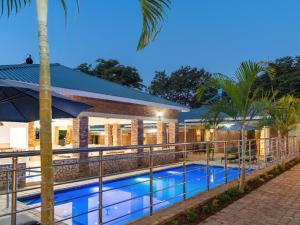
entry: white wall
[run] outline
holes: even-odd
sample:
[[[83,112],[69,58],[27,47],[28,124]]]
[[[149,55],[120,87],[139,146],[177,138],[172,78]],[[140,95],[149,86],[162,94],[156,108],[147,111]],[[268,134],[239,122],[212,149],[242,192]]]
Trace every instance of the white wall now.
[[[26,149],[28,148],[28,124],[26,123],[5,122],[4,122],[3,121],[3,126],[0,126],[0,148],[11,147],[21,148]]]

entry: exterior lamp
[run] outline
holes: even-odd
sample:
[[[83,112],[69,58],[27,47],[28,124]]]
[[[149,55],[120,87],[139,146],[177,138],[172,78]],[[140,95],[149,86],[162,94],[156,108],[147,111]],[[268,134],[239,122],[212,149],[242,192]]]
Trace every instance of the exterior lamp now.
[[[162,116],[163,116],[163,112],[162,111],[158,111],[157,114],[158,119],[161,120]]]

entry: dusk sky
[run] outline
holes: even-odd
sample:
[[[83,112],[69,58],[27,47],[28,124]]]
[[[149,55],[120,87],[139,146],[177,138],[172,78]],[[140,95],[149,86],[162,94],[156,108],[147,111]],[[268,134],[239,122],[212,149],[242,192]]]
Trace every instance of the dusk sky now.
[[[49,38],[51,63],[57,62],[72,67],[84,62],[93,63],[98,58],[108,59],[113,58],[118,60],[123,64],[136,67],[144,80],[144,84],[149,84],[156,70],[165,70],[169,73],[183,65],[188,65],[206,69],[210,72],[218,72],[231,75],[241,61],[250,59],[257,61],[275,59],[279,57],[300,55],[300,0],[172,0],[172,5],[163,28],[156,41],[140,52],[136,52],[136,47],[141,27],[141,19],[138,0],[80,0],[80,11],[78,15],[72,0],[67,0],[69,7],[67,23],[65,23],[64,14],[59,0],[50,0],[49,17]],[[27,53],[31,53],[35,62],[38,62],[37,36],[36,27],[35,0],[30,6],[21,10],[19,14],[10,17],[2,16],[0,20],[1,33],[0,38],[1,47],[0,64],[12,64],[19,63],[25,59]]]

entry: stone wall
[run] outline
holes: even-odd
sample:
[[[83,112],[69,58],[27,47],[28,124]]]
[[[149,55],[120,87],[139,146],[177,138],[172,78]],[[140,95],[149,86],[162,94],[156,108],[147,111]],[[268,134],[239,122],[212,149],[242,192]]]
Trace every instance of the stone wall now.
[[[127,172],[137,170],[135,169],[147,168],[149,164],[149,157],[148,153],[140,153],[139,155],[142,163],[138,167],[138,159],[136,153],[130,153],[126,154],[122,154],[106,155],[103,157],[104,163],[104,174],[109,175]],[[56,182],[70,180],[79,178],[83,174],[80,174],[79,167],[79,161],[78,157],[73,159],[56,160],[53,162],[54,166],[54,176]],[[164,165],[173,163],[177,160],[173,151],[155,151],[153,157],[153,165]],[[99,171],[98,164],[99,157],[95,156],[88,158],[88,169],[85,174],[85,177],[92,176],[97,176]]]
[[[7,186],[7,175],[8,177],[9,183],[11,186],[12,182],[12,171],[11,173],[12,168],[12,164],[8,164],[4,165],[0,165],[0,190],[6,190]],[[26,171],[20,169],[24,169],[26,168],[26,164],[24,163],[19,163],[18,166],[19,171],[17,173],[17,177],[19,177],[18,182],[18,187],[24,187],[26,182],[26,180],[20,178],[23,177],[26,175]]]

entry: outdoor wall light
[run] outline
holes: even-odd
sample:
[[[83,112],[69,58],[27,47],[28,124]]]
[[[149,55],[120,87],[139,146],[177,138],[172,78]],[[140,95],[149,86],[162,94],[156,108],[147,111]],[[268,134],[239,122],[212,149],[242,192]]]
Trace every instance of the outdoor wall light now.
[[[163,112],[162,111],[158,111],[157,113],[157,117],[160,118],[163,116]]]

